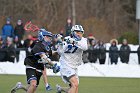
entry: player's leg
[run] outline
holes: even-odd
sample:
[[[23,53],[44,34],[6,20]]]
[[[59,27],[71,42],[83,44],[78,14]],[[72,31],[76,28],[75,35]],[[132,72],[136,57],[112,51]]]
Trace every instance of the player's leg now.
[[[37,86],[37,81],[35,80],[31,80],[30,83],[29,87],[27,91],[27,93],[35,93],[37,87],[36,84]]]
[[[73,69],[68,67],[63,70],[59,70],[61,71],[61,75],[62,79],[65,83],[69,83],[69,87],[62,87],[58,86],[60,87],[56,86],[57,87],[57,91],[60,91],[58,93],[60,92],[61,93],[62,91],[68,93],[78,93],[78,88],[79,80],[77,74],[77,69]],[[74,91],[76,92],[73,92]]]
[[[38,70],[35,70],[35,73],[36,77],[35,82],[30,81],[32,82],[31,83],[29,87],[30,89],[32,86],[33,91],[31,90],[33,92],[29,92],[30,93],[35,93],[37,88],[39,84],[40,79],[42,75],[42,71]],[[28,92],[27,92],[27,93],[28,93]]]
[[[71,86],[69,90],[68,93],[78,93],[78,81],[76,75],[74,75],[70,78],[69,82],[70,80]]]
[[[78,84],[78,86],[76,90],[76,93],[78,93],[79,82],[79,78],[77,72],[78,74],[78,70],[76,68],[76,74],[75,74]]]
[[[49,83],[48,82],[48,78],[46,68],[44,68],[43,72],[42,70],[42,75],[44,83],[46,87],[47,92],[48,91],[52,90],[52,89]]]
[[[37,81],[36,70],[35,69],[27,68],[26,70],[27,82],[29,85],[27,91],[27,93],[35,93],[37,86]]]
[[[61,77],[62,79],[65,83],[69,83],[69,87],[61,87],[61,86],[57,84],[56,87],[57,93],[59,93],[63,92],[68,93],[69,89],[70,89],[71,85],[69,81],[69,78],[67,76],[63,76],[61,73]]]
[[[79,81],[76,75],[73,75],[69,77],[63,76],[62,79],[64,82],[69,82],[69,84],[70,82],[69,87],[61,87],[61,86],[57,84],[56,86],[57,90],[57,93],[65,92],[68,93],[78,93],[78,85]]]

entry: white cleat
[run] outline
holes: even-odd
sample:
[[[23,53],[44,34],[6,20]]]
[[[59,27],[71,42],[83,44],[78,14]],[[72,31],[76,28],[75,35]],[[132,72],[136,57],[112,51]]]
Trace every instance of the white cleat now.
[[[61,86],[57,84],[56,87],[57,93],[61,93]]]
[[[16,86],[14,86],[18,89],[22,88],[23,86],[21,82],[17,82]]]

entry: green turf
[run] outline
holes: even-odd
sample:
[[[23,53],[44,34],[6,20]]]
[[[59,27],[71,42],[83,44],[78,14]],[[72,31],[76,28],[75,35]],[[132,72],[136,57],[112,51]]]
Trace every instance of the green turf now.
[[[140,93],[140,79],[133,78],[129,79],[131,78],[104,78],[94,77],[90,78],[80,77],[79,93]],[[26,77],[23,75],[0,75],[0,93],[10,93],[10,89],[16,84],[16,82],[20,81],[21,82],[24,84],[26,84]],[[64,86],[67,86],[62,82],[60,77],[56,77],[50,76],[49,79],[49,81],[51,85],[53,88],[53,90],[49,92],[46,92],[44,86],[42,79],[41,80],[40,84],[38,88],[37,93],[56,93],[55,86],[56,83],[60,84]],[[19,91],[18,93],[25,93],[20,91]]]

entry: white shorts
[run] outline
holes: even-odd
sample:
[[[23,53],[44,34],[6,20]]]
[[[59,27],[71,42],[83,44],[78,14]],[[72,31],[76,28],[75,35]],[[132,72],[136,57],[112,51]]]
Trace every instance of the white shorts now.
[[[60,69],[61,76],[63,81],[66,83],[70,83],[69,80],[72,76],[76,76],[79,84],[79,79],[77,74],[78,70],[70,67],[68,66],[61,66]]]

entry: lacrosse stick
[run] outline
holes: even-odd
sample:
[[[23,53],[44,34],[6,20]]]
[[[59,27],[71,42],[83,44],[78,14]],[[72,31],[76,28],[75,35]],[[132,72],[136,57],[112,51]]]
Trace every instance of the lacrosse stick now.
[[[95,68],[93,69],[95,70],[100,74],[105,77],[107,76],[100,70],[95,66],[92,64],[91,63],[91,67]]]
[[[27,22],[26,23],[24,27],[25,30],[28,31],[36,32],[37,31],[40,29],[39,27],[31,23],[33,22],[29,21]]]

